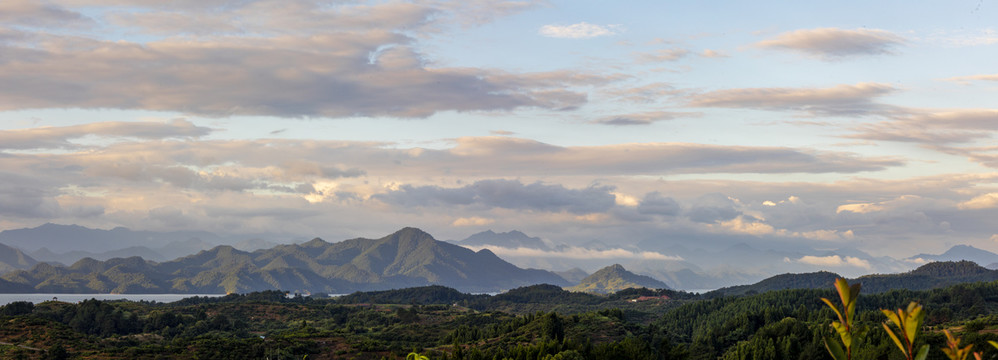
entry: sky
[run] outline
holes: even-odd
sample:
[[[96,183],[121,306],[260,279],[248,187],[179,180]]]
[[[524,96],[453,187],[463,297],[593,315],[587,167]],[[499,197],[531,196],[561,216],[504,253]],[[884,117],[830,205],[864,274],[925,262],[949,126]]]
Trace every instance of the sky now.
[[[518,230],[556,244],[581,245],[594,240],[617,246],[654,243],[689,247],[743,243],[759,248],[804,247],[815,249],[856,248],[875,255],[905,256],[939,252],[960,243],[998,252],[998,65],[998,3],[991,1],[690,2],[686,1],[526,1],[100,0],[5,0],[0,3],[0,230],[33,227],[49,222],[109,229],[120,226],[138,230],[204,230],[238,236],[268,234],[277,241],[318,237],[333,241],[356,237],[380,237],[406,226],[418,227],[441,239],[461,239],[485,229]]]

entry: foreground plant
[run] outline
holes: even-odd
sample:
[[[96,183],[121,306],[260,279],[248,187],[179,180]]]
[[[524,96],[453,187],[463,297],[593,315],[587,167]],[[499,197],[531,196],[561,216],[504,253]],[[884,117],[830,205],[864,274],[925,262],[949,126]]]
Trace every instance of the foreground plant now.
[[[966,360],[968,356],[972,353],[971,350],[974,345],[968,345],[964,348],[960,348],[960,343],[961,339],[952,335],[948,330],[943,330],[944,334],[946,335],[947,341],[946,340],[947,348],[942,349],[942,350],[950,360]],[[981,353],[973,353],[976,359],[981,359]]]
[[[415,352],[411,352],[406,356],[406,360],[429,360],[429,358],[428,357]]]
[[[894,330],[885,322],[881,324],[888,333],[894,342],[902,352],[907,360],[923,360],[928,356],[929,345],[924,345],[920,347],[916,353],[914,350],[914,345],[916,335],[925,316],[922,306],[912,301],[908,306],[906,310],[898,309],[896,312],[888,310],[881,310],[898,329]]]
[[[852,348],[860,340],[867,330],[865,327],[856,327],[854,323],[855,307],[857,299],[861,289],[861,284],[854,284],[850,286],[845,279],[840,278],[836,280],[835,287],[840,297],[841,303],[841,310],[836,306],[828,298],[821,298],[836,314],[839,320],[831,322],[831,326],[838,333],[841,343],[829,337],[825,337],[824,341],[827,349],[831,355],[836,360],[851,360],[852,356]]]

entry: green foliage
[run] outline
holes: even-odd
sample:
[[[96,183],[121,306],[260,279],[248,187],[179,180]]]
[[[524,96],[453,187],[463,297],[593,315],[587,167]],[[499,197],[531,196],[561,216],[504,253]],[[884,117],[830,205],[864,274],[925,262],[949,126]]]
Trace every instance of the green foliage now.
[[[415,352],[411,352],[406,356],[406,360],[429,360],[429,358],[428,357]]]
[[[898,309],[896,311],[885,310],[881,310],[888,318],[891,323],[895,325],[896,330],[890,328],[887,322],[882,323],[883,327],[896,345],[900,349],[907,360],[924,360],[928,353],[929,345],[923,345],[915,352],[914,345],[918,332],[925,317],[925,313],[922,306],[915,302],[910,302],[906,310]]]
[[[854,284],[850,286],[846,280],[840,278],[835,281],[835,287],[839,295],[841,305],[841,309],[835,305],[828,298],[820,298],[824,303],[835,312],[839,321],[832,321],[831,326],[838,334],[841,345],[833,339],[825,337],[825,346],[834,359],[839,360],[852,359],[854,345],[858,342],[866,332],[865,328],[857,326],[854,322],[856,302],[859,296],[861,288],[861,284]]]
[[[966,360],[969,355],[971,354],[972,344],[962,348],[960,346],[961,339],[952,335],[948,330],[944,330],[947,339],[946,343],[947,347],[942,349],[942,350],[950,360]],[[980,354],[979,353],[975,354],[976,359],[980,359]]]
[[[470,295],[454,303],[426,304],[407,302],[398,294],[425,295],[425,301],[452,296],[447,288],[422,288],[396,292],[359,293],[350,301],[287,296],[282,292],[265,292],[212,298],[196,298],[170,304],[90,300],[76,304],[49,302],[34,305],[29,312],[24,304],[0,308],[0,342],[26,344],[43,349],[57,343],[79,358],[267,358],[296,359],[309,358],[404,359],[410,351],[433,359],[466,360],[509,359],[708,359],[741,360],[785,359],[806,360],[828,358],[824,335],[829,335],[829,317],[856,330],[881,325],[885,315],[880,308],[893,308],[913,301],[925,305],[920,322],[939,331],[923,330],[911,347],[917,350],[924,345],[947,349],[943,329],[963,329],[961,348],[985,349],[981,358],[994,358],[998,351],[986,343],[998,340],[992,330],[998,327],[998,283],[975,283],[922,292],[903,290],[860,296],[848,286],[852,306],[842,305],[842,294],[830,288],[774,291],[751,296],[700,299],[685,293],[662,290],[632,289],[606,296],[567,292],[552,286],[531,286],[494,296]],[[854,335],[851,345],[852,359],[904,359],[888,331],[871,331],[859,342]],[[0,346],[0,358],[41,358],[44,352]],[[631,303],[628,298],[674,294],[673,301]],[[925,360],[944,360],[944,351],[933,351]],[[845,348],[837,330],[831,340]],[[900,340],[907,335],[894,328],[894,335]],[[381,304],[377,299],[389,299],[397,303]],[[824,297],[840,299],[826,302],[817,300]],[[915,312],[906,309],[899,319]]]
[[[0,307],[0,315],[7,316],[13,316],[30,314],[34,309],[34,304],[30,302],[26,301],[16,301],[8,304],[4,306]]]

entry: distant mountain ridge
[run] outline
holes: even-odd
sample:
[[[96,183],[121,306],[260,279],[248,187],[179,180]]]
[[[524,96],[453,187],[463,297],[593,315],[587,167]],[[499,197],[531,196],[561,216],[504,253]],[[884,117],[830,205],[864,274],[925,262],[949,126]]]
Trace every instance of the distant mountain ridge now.
[[[615,264],[599,270],[581,281],[578,285],[566,288],[567,290],[579,292],[601,293],[603,294],[612,293],[629,288],[635,288],[668,289],[668,286],[663,282],[647,276],[635,274],[625,269],[622,265]]]
[[[919,290],[929,290],[964,283],[998,281],[998,270],[991,270],[983,267],[972,261],[965,260],[954,262],[935,262],[927,264],[909,272],[894,274],[879,274],[867,275],[847,280],[851,283],[861,283],[863,293],[878,293],[896,289]],[[757,283],[723,288],[707,293],[708,296],[741,295],[761,293],[768,291],[790,289],[809,289],[832,288],[835,280],[840,275],[830,272],[823,271],[810,273],[777,275],[763,280]]]
[[[549,250],[549,247],[539,238],[535,237],[531,237],[517,230],[501,233],[497,233],[491,230],[486,231],[474,234],[463,240],[453,243],[465,246],[481,247],[484,246],[494,246],[508,248],[529,248],[534,249]]]
[[[16,270],[27,269],[36,265],[39,262],[19,249],[2,244],[0,244],[0,274]]]
[[[952,247],[945,252],[939,255],[925,254],[919,254],[906,259],[913,262],[921,260],[926,262],[941,261],[958,261],[965,260],[972,261],[982,266],[986,266],[991,264],[998,263],[998,254],[985,250],[976,248],[969,245],[957,245]]]
[[[92,253],[100,253],[138,246],[143,246],[151,248],[163,246],[172,242],[196,240],[205,242],[212,245],[222,243],[223,239],[217,235],[206,231],[175,231],[171,232],[135,231],[123,227],[119,227],[109,230],[93,229],[77,225],[63,225],[47,223],[38,227],[0,231],[0,243],[32,252],[45,248],[56,253],[63,253],[71,251],[84,251]]]
[[[436,240],[430,235],[416,228],[405,228],[380,239],[355,239],[332,243],[317,238],[302,244],[282,245],[250,252],[240,251],[231,246],[220,246],[188,256],[160,263],[145,260],[138,257],[116,258],[103,261],[85,258],[68,267],[39,264],[30,269],[8,273],[1,278],[8,283],[0,282],[0,292],[24,292],[25,286],[35,292],[70,293],[226,293],[268,290],[289,290],[332,293],[379,290],[431,285],[441,285],[467,292],[490,292],[543,283],[565,286],[570,284],[556,274],[542,270],[519,268],[499,258],[487,250],[475,252],[466,248]]]

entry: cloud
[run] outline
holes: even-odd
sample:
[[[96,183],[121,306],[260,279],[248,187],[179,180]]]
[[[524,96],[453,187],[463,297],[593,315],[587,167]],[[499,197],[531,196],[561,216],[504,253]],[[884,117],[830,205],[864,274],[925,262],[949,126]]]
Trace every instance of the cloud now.
[[[700,196],[686,213],[690,220],[701,223],[713,223],[723,221],[730,221],[741,215],[741,211],[739,211],[737,201],[728,196],[720,193],[713,193]]]
[[[645,195],[638,206],[637,211],[642,214],[671,216],[676,216],[681,213],[682,209],[677,201],[658,192],[652,192]]]
[[[850,212],[859,214],[863,214],[882,211],[886,209],[883,205],[874,203],[858,203],[854,204],[846,204],[838,206],[835,213]]]
[[[905,111],[911,114],[896,117],[892,120],[857,126],[854,134],[844,135],[849,138],[903,142],[912,142],[936,145],[959,143],[965,143],[992,137],[998,129],[998,110],[994,109],[919,110],[915,109]]]
[[[37,149],[72,148],[81,146],[70,141],[90,136],[113,138],[165,139],[172,138],[196,138],[209,135],[213,130],[209,128],[197,126],[189,121],[182,119],[176,119],[165,122],[101,122],[61,127],[43,127],[20,130],[0,130],[0,149]]]
[[[667,62],[676,61],[685,57],[690,53],[688,49],[675,48],[670,49],[661,49],[654,52],[646,52],[636,53],[638,62],[644,63]]]
[[[37,179],[0,170],[0,215],[15,218],[52,218],[60,215],[61,210],[59,204],[55,199],[56,191],[51,188],[52,184],[47,184],[48,179]]]
[[[960,83],[965,85],[970,83],[973,81],[998,81],[998,74],[979,74],[975,75],[952,77],[944,79],[942,80],[947,81]]]
[[[654,103],[659,102],[666,98],[680,94],[685,90],[678,89],[667,83],[653,83],[645,85],[623,87],[621,88],[608,88],[601,91],[615,100],[637,103]]]
[[[877,158],[865,159],[849,153],[813,152],[787,148],[772,147],[726,146],[680,143],[645,143],[592,146],[559,147],[531,140],[506,137],[467,137],[457,139],[455,147],[444,150],[424,150],[420,156],[403,159],[408,166],[428,166],[434,170],[456,175],[479,175],[484,172],[512,176],[535,174],[556,175],[583,174],[606,174],[610,175],[633,174],[690,173],[793,173],[851,172],[877,170],[903,163],[895,159]]]
[[[516,180],[497,180],[482,180],[460,188],[443,188],[436,186],[417,186],[406,185],[383,194],[376,194],[373,198],[386,203],[401,206],[462,206],[475,205],[490,208],[496,207],[510,209],[556,212],[565,211],[576,214],[602,213],[615,205],[615,198],[612,193],[613,187],[593,186],[582,189],[569,189],[559,185],[548,185],[539,182],[525,185]]]
[[[865,29],[849,30],[834,28],[820,28],[816,29],[805,29],[782,33],[772,39],[762,41],[754,44],[759,47],[766,48],[786,49],[799,52],[827,60],[835,60],[853,56],[892,54],[894,48],[905,43],[903,38],[888,31],[876,29]]]
[[[546,37],[559,38],[584,39],[605,36],[615,35],[621,29],[620,25],[597,25],[584,22],[564,26],[560,25],[546,25],[541,27],[538,32],[541,35]]]
[[[875,98],[894,93],[898,89],[888,84],[876,83],[859,83],[854,85],[839,85],[827,88],[747,88],[719,90],[689,96],[688,106],[697,107],[741,108],[780,111],[793,111],[806,113],[815,116],[851,116],[895,112],[893,107],[875,102]]]
[[[998,31],[992,28],[978,29],[965,29],[961,27],[961,30],[954,30],[938,31],[925,38],[928,42],[950,47],[964,47],[985,46],[998,44]]]
[[[338,32],[308,37],[253,38],[199,41],[163,40],[143,45],[127,43],[94,41],[54,42],[52,51],[9,47],[5,49],[12,57],[33,57],[32,62],[0,62],[0,81],[8,85],[0,89],[0,110],[59,107],[137,109],[180,112],[210,116],[265,115],[288,117],[330,117],[385,116],[412,118],[426,117],[441,111],[476,111],[509,110],[526,107],[565,109],[577,107],[588,100],[584,93],[559,87],[563,84],[580,85],[580,75],[564,73],[511,74],[464,68],[430,68],[422,65],[422,55],[409,46],[384,46],[409,44],[412,40],[396,33],[384,31]]]
[[[40,28],[88,27],[94,25],[93,20],[79,13],[53,4],[34,0],[5,0],[0,3],[0,23],[9,26],[20,26]]]
[[[971,209],[969,210],[998,208],[998,193],[989,193],[985,194],[982,194],[964,202],[958,203],[958,208],[963,209]]]
[[[455,227],[483,226],[493,224],[495,221],[492,219],[488,219],[480,217],[461,217],[453,221],[451,225]]]
[[[258,115],[289,117],[384,117],[423,118],[444,111],[507,111],[520,108],[575,109],[588,101],[586,92],[572,87],[587,86],[581,82],[601,76],[564,72],[513,74],[497,70],[432,66],[418,46],[418,38],[453,25],[452,21],[477,23],[534,6],[532,1],[469,1],[458,4],[393,2],[372,4],[344,3],[325,5],[310,1],[211,1],[203,4],[114,1],[87,3],[66,2],[67,6],[81,6],[123,32],[152,34],[156,36],[108,40],[96,35],[0,30],[0,51],[4,58],[31,60],[0,62],[0,111],[45,108],[134,109],[177,112],[207,116]],[[20,19],[44,18],[61,24],[72,21],[56,14],[57,7],[19,0],[0,3],[10,11],[0,11]],[[45,12],[48,17],[28,15]]]
[[[872,268],[871,264],[866,260],[855,257],[848,256],[842,257],[838,255],[824,256],[814,256],[808,255],[796,260],[796,262],[810,265],[834,267],[843,267],[847,266],[868,269]]]
[[[777,230],[773,226],[761,221],[754,219],[744,217],[746,216],[739,215],[739,216],[728,219],[721,218],[714,221],[716,223],[711,225],[712,228],[722,229],[723,231],[736,234],[745,234],[759,237],[762,236],[777,234]]]
[[[860,203],[844,204],[837,207],[836,213],[848,212],[858,214],[866,214],[901,209],[913,209],[930,205],[933,201],[917,195],[906,194],[886,201],[867,203]]]
[[[666,121],[686,117],[700,117],[703,113],[693,112],[679,112],[658,111],[644,112],[611,116],[598,119],[590,123],[599,124],[619,126],[636,125],[649,125],[661,121]]]
[[[701,58],[702,57],[709,58],[726,58],[731,56],[726,53],[721,51],[719,51],[709,49],[705,49],[704,51],[700,53]]]
[[[503,257],[529,257],[552,258],[585,259],[625,259],[648,260],[682,261],[683,257],[672,255],[666,255],[658,252],[642,251],[632,251],[620,248],[599,250],[573,246],[560,248],[556,250],[546,250],[531,248],[510,248],[490,246],[480,247],[473,247],[465,246],[476,251],[486,248],[497,255]]]

